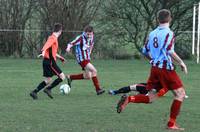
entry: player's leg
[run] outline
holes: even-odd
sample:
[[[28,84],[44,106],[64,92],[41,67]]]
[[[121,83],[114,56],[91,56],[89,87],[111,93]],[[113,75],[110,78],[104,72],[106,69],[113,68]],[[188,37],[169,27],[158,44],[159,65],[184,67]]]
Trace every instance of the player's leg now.
[[[134,85],[130,87],[131,89],[131,91],[137,91],[141,94],[146,94],[150,91],[148,89],[147,91],[146,85],[148,84],[144,83],[141,83]]]
[[[43,76],[45,77],[44,81],[43,81],[38,85],[36,89],[33,90],[30,94],[30,95],[33,99],[37,99],[38,97],[37,98],[37,93],[42,89],[48,85],[49,85],[50,81],[51,83],[51,78],[53,75],[52,70],[51,72],[50,60],[48,59],[43,59]]]
[[[44,89],[44,91],[52,100],[53,98],[53,96],[51,94],[51,90],[59,84],[65,79],[65,77],[64,73],[60,73],[57,79],[52,82],[48,87]]]
[[[67,81],[69,86],[71,87],[71,82],[74,80],[80,80],[87,79],[87,80],[91,79],[91,72],[83,68],[83,70],[84,72],[80,74],[67,75],[66,78],[67,76]]]
[[[30,94],[30,96],[34,99],[38,99],[37,94],[40,90],[42,90],[46,85],[47,87],[48,83],[49,85],[52,79],[51,77],[45,77],[44,81],[43,81],[38,85],[36,89],[33,90]]]
[[[129,102],[136,103],[150,103],[157,99],[159,97],[157,93],[153,91],[155,90],[153,89],[157,86],[160,86],[160,84],[159,80],[155,77],[156,75],[156,69],[152,68],[151,71],[150,76],[147,82],[147,85],[146,83],[142,83],[137,86],[136,89],[137,90],[139,91],[139,88],[143,94],[139,94],[134,96],[130,96],[126,99],[128,99],[128,104]],[[148,95],[144,95],[148,92],[150,93]]]
[[[97,75],[97,71],[95,67],[90,63],[88,63],[85,68],[86,71],[90,71],[91,72],[92,80],[96,90],[97,94],[98,95],[99,95],[105,92],[105,90],[101,89],[100,86],[99,81]]]
[[[146,94],[140,94],[133,96],[129,96],[123,95],[119,101],[117,105],[117,112],[119,113],[124,110],[127,104],[131,102],[132,103],[147,103],[145,104],[151,103],[157,99],[158,98],[164,95],[168,92],[168,89],[166,88],[158,88],[160,89],[157,93],[153,91],[153,93],[150,89],[150,91],[146,89],[149,93],[145,95]],[[153,88],[152,90],[154,90]]]
[[[78,74],[66,75],[68,84],[71,88],[72,87],[71,84],[73,80],[83,80],[84,78],[84,77],[83,73]]]
[[[53,81],[49,86],[44,89],[44,93],[46,93],[52,100],[53,98],[53,96],[51,94],[51,90],[64,80],[66,78],[64,74],[54,61],[51,63],[51,70],[53,74],[58,76],[58,78]]]
[[[67,77],[68,84],[71,88],[71,82],[74,80],[80,80],[87,79],[87,80],[91,79],[91,72],[87,70],[84,69],[84,72],[80,74],[69,75],[65,76]]]
[[[65,79],[65,76],[63,72],[59,74],[58,78],[53,81],[47,88],[49,90],[53,89],[55,87]]]
[[[83,73],[79,73],[81,74],[77,74],[67,75],[67,79],[68,78],[72,80],[80,80],[84,79],[84,77]]]
[[[119,101],[117,105],[117,112],[120,113],[124,110],[128,103],[147,103],[145,104],[151,103],[158,98],[158,95],[156,93],[152,93],[148,95],[149,96],[142,94],[140,94],[132,96],[123,95]]]
[[[52,79],[51,77],[45,77],[44,81],[42,81],[34,91],[35,92],[37,93],[38,92],[43,89],[43,88],[51,83]]]
[[[179,112],[181,108],[182,103],[184,100],[185,96],[185,92],[182,82],[179,77],[175,71],[170,71],[162,70],[161,73],[163,74],[161,74],[163,78],[164,79],[161,79],[163,84],[163,81],[167,87],[171,89],[174,95],[174,99],[172,103],[170,111],[170,115],[169,120],[167,126],[168,129],[177,130],[183,130],[183,128],[180,128],[176,123],[176,119],[179,114]],[[165,81],[166,80],[168,81]]]
[[[65,76],[67,77],[68,84],[71,88],[71,82],[74,80],[79,80],[88,79],[89,77],[87,76],[90,76],[86,74],[89,73],[85,71],[86,69],[85,70],[86,65],[90,62],[87,60],[85,60],[79,63],[82,68],[82,70],[85,72],[78,74],[74,74]]]
[[[140,93],[141,94],[147,94],[148,92],[148,90],[146,88],[146,83],[141,83],[137,84],[133,84],[129,86],[123,87],[117,90],[110,90],[107,92],[111,95],[114,95],[123,93],[127,93],[131,91],[136,91]]]
[[[84,80],[85,79],[90,80],[92,78],[92,74],[90,70],[86,69],[85,69],[83,73]]]
[[[108,94],[113,95],[115,95],[123,93],[127,93],[131,91],[131,86],[134,86],[132,85],[130,86],[126,86],[118,89],[116,90],[112,90],[111,88],[108,92]]]
[[[170,118],[168,122],[168,129],[183,130],[185,129],[179,127],[178,125],[177,127],[176,120],[176,119],[179,114],[181,107],[183,100],[184,102],[185,95],[185,91],[183,87],[173,90],[174,95],[174,99],[172,104],[171,107],[170,114]]]
[[[158,96],[156,93],[152,92],[149,93],[152,93],[147,96],[143,94],[139,94],[134,96],[125,96],[127,95],[122,96],[117,105],[117,112],[119,113],[124,110],[127,104],[131,102],[132,103],[150,103],[159,97]],[[146,88],[149,90],[153,89],[155,85],[156,87],[157,83],[159,83],[157,78],[154,76],[158,73],[156,73],[156,69],[152,68],[151,71],[150,76],[148,80]]]
[[[123,93],[127,93],[131,91],[136,91],[137,84],[133,84],[133,85],[122,87],[116,90],[112,90],[112,89],[108,91],[108,94],[113,95],[115,95]]]

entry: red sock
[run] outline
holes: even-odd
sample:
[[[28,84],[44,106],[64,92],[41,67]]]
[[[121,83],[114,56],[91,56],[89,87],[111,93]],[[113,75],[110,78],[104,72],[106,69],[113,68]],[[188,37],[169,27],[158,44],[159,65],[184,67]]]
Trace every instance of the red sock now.
[[[96,77],[92,77],[92,80],[94,85],[96,89],[96,91],[100,90],[99,82],[97,77],[95,76]]]
[[[174,100],[171,106],[170,117],[170,121],[169,119],[168,125],[169,127],[173,126],[176,120],[176,118],[178,115],[179,114],[182,102],[183,101],[175,100]]]
[[[129,96],[129,102],[138,103],[149,103],[149,97],[141,94],[140,94],[133,96]]]
[[[84,78],[83,74],[79,74],[75,75],[70,75],[70,79],[73,80],[80,80],[84,79]]]
[[[168,89],[167,88],[164,88],[160,89],[158,93],[157,92],[158,97],[160,97],[167,93],[168,91]]]

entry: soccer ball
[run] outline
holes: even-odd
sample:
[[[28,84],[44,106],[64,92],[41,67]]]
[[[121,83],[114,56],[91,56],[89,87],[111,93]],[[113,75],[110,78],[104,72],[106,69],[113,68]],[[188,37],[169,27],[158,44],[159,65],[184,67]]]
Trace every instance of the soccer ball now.
[[[60,93],[63,94],[69,94],[70,90],[70,86],[67,84],[62,84],[59,89],[60,89]]]

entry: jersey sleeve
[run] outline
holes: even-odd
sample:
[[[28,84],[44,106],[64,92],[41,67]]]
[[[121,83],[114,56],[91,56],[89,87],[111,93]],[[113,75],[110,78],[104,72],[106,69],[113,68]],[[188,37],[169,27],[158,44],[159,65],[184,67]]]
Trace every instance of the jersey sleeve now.
[[[175,37],[174,33],[172,33],[174,32],[170,33],[169,38],[169,40],[166,46],[167,46],[166,49],[169,54],[173,53],[174,51]]]
[[[80,44],[82,38],[81,34],[80,36],[77,36],[76,39],[69,43],[70,45],[74,46]]]
[[[44,45],[42,49],[42,51],[44,51],[51,47],[52,45],[55,41],[56,40],[51,37],[49,37],[47,41]]]
[[[147,55],[150,49],[149,46],[149,38],[147,38],[144,45],[142,49],[142,53],[145,55]]]

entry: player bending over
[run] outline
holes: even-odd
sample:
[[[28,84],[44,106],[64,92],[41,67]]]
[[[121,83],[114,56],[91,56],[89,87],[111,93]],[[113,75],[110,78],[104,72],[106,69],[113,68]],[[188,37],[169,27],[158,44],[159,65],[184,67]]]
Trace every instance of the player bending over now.
[[[187,68],[182,59],[178,56],[174,50],[174,33],[170,30],[169,25],[171,21],[171,14],[169,10],[163,9],[157,13],[157,19],[159,23],[159,26],[149,34],[148,40],[143,48],[143,52],[146,57],[151,59],[150,63],[152,65],[150,74],[149,78],[147,82],[147,89],[150,90],[154,88],[155,88],[155,86],[164,88],[165,89],[173,91],[174,97],[171,107],[169,119],[167,124],[167,128],[173,130],[184,130],[184,129],[178,126],[176,122],[176,119],[179,114],[180,109],[185,96],[185,90],[184,88],[181,80],[174,69],[174,67],[172,64],[172,59],[176,61],[180,66],[184,72],[185,73],[187,74]],[[152,93],[147,96],[141,94],[133,96],[125,96],[127,95],[122,96],[120,100],[117,105],[117,112],[119,113],[123,111],[128,103],[150,103],[159,97],[163,95],[159,93]]]
[[[146,88],[147,84],[148,83],[137,83],[139,84],[134,84],[120,88],[116,90],[114,90],[110,89],[108,92],[108,94],[113,95],[121,94],[126,93],[130,93],[128,92],[134,91],[138,92],[140,94],[148,95],[149,92],[160,92],[157,90],[161,90],[159,88],[155,89],[154,89],[150,91]],[[185,94],[185,98],[188,98],[187,94],[186,96]]]
[[[51,89],[58,85],[61,82],[65,79],[65,75],[64,74],[58,66],[57,67],[56,61],[56,57],[58,57],[63,63],[65,60],[65,59],[57,53],[58,49],[58,37],[61,35],[62,31],[62,25],[58,23],[57,22],[54,26],[53,32],[51,36],[49,36],[48,40],[47,40],[42,49],[42,55],[41,53],[38,57],[42,56],[43,58],[43,71],[44,81],[43,81],[38,85],[36,89],[33,90],[30,94],[30,96],[34,99],[38,99],[37,94],[38,92],[44,88],[44,93],[46,93],[52,100],[53,98],[53,96],[51,94]],[[59,77],[51,83],[53,74],[54,75],[56,75]]]
[[[86,26],[83,33],[80,35],[74,40],[67,45],[66,51],[69,52],[72,47],[75,46],[75,53],[78,64],[82,67],[83,73],[72,75],[68,75],[67,77],[69,86],[71,87],[71,81],[74,80],[91,79],[92,79],[94,85],[96,90],[97,95],[99,95],[105,92],[105,90],[101,89],[100,86],[99,81],[97,77],[97,71],[93,64],[91,64],[90,60],[90,56],[93,48],[94,42],[94,38],[93,27],[91,26]]]

